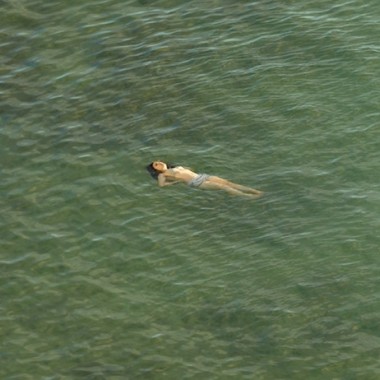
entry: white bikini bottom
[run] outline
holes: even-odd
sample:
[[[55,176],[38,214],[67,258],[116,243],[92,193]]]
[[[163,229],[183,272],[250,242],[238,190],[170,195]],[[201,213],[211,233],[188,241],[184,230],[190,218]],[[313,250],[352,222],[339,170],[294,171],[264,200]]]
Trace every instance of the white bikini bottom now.
[[[210,176],[206,174],[199,174],[191,180],[188,184],[191,187],[198,187],[202,185]]]

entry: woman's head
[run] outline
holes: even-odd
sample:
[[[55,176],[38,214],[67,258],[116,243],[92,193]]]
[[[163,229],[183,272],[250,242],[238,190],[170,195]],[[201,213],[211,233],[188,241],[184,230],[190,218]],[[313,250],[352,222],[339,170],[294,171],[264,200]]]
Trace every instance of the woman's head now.
[[[153,178],[157,180],[159,174],[167,170],[168,169],[176,167],[176,165],[171,164],[167,164],[161,161],[155,161],[151,163],[146,167],[147,170]]]
[[[155,161],[153,162],[152,163],[152,167],[157,171],[161,173],[167,170],[168,168],[166,163],[161,161]]]

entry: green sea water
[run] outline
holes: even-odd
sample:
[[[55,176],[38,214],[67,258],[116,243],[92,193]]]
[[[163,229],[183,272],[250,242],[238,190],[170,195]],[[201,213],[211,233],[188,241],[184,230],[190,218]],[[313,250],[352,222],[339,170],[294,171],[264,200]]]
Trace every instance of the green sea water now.
[[[41,1],[0,0],[0,155],[1,162],[0,203],[0,378],[5,380],[118,379],[240,379],[273,380],[356,379],[375,380],[380,379],[380,196],[379,173],[380,3],[375,0],[202,1],[144,0]],[[193,189],[180,185],[159,189],[144,168],[153,159],[163,159],[263,190],[266,196],[257,201]]]

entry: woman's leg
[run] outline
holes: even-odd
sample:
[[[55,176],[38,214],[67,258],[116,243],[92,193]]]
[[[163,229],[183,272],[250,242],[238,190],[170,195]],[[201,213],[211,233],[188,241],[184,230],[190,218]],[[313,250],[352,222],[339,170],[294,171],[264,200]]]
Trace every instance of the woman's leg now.
[[[264,193],[260,191],[253,188],[252,188],[234,183],[225,179],[215,176],[211,176],[209,179],[210,182],[214,182],[222,185],[227,186],[233,189],[235,189],[241,192],[252,194],[261,195]]]
[[[251,198],[257,198],[261,195],[261,191],[260,194],[254,193],[256,194],[241,191],[231,186],[227,183],[228,181],[224,182],[224,180],[222,181],[214,181],[209,179],[200,185],[200,188],[204,189],[213,190],[223,190],[227,192],[232,195],[243,196]]]

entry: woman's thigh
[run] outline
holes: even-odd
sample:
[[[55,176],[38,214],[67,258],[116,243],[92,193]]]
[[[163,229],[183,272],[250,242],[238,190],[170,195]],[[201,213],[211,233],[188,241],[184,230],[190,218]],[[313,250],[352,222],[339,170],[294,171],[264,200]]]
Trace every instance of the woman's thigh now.
[[[225,190],[228,185],[228,181],[226,181],[218,177],[212,176],[201,184],[199,187],[203,189],[216,190]]]
[[[217,176],[210,176],[207,181],[218,185],[230,185],[230,181],[227,180]]]

